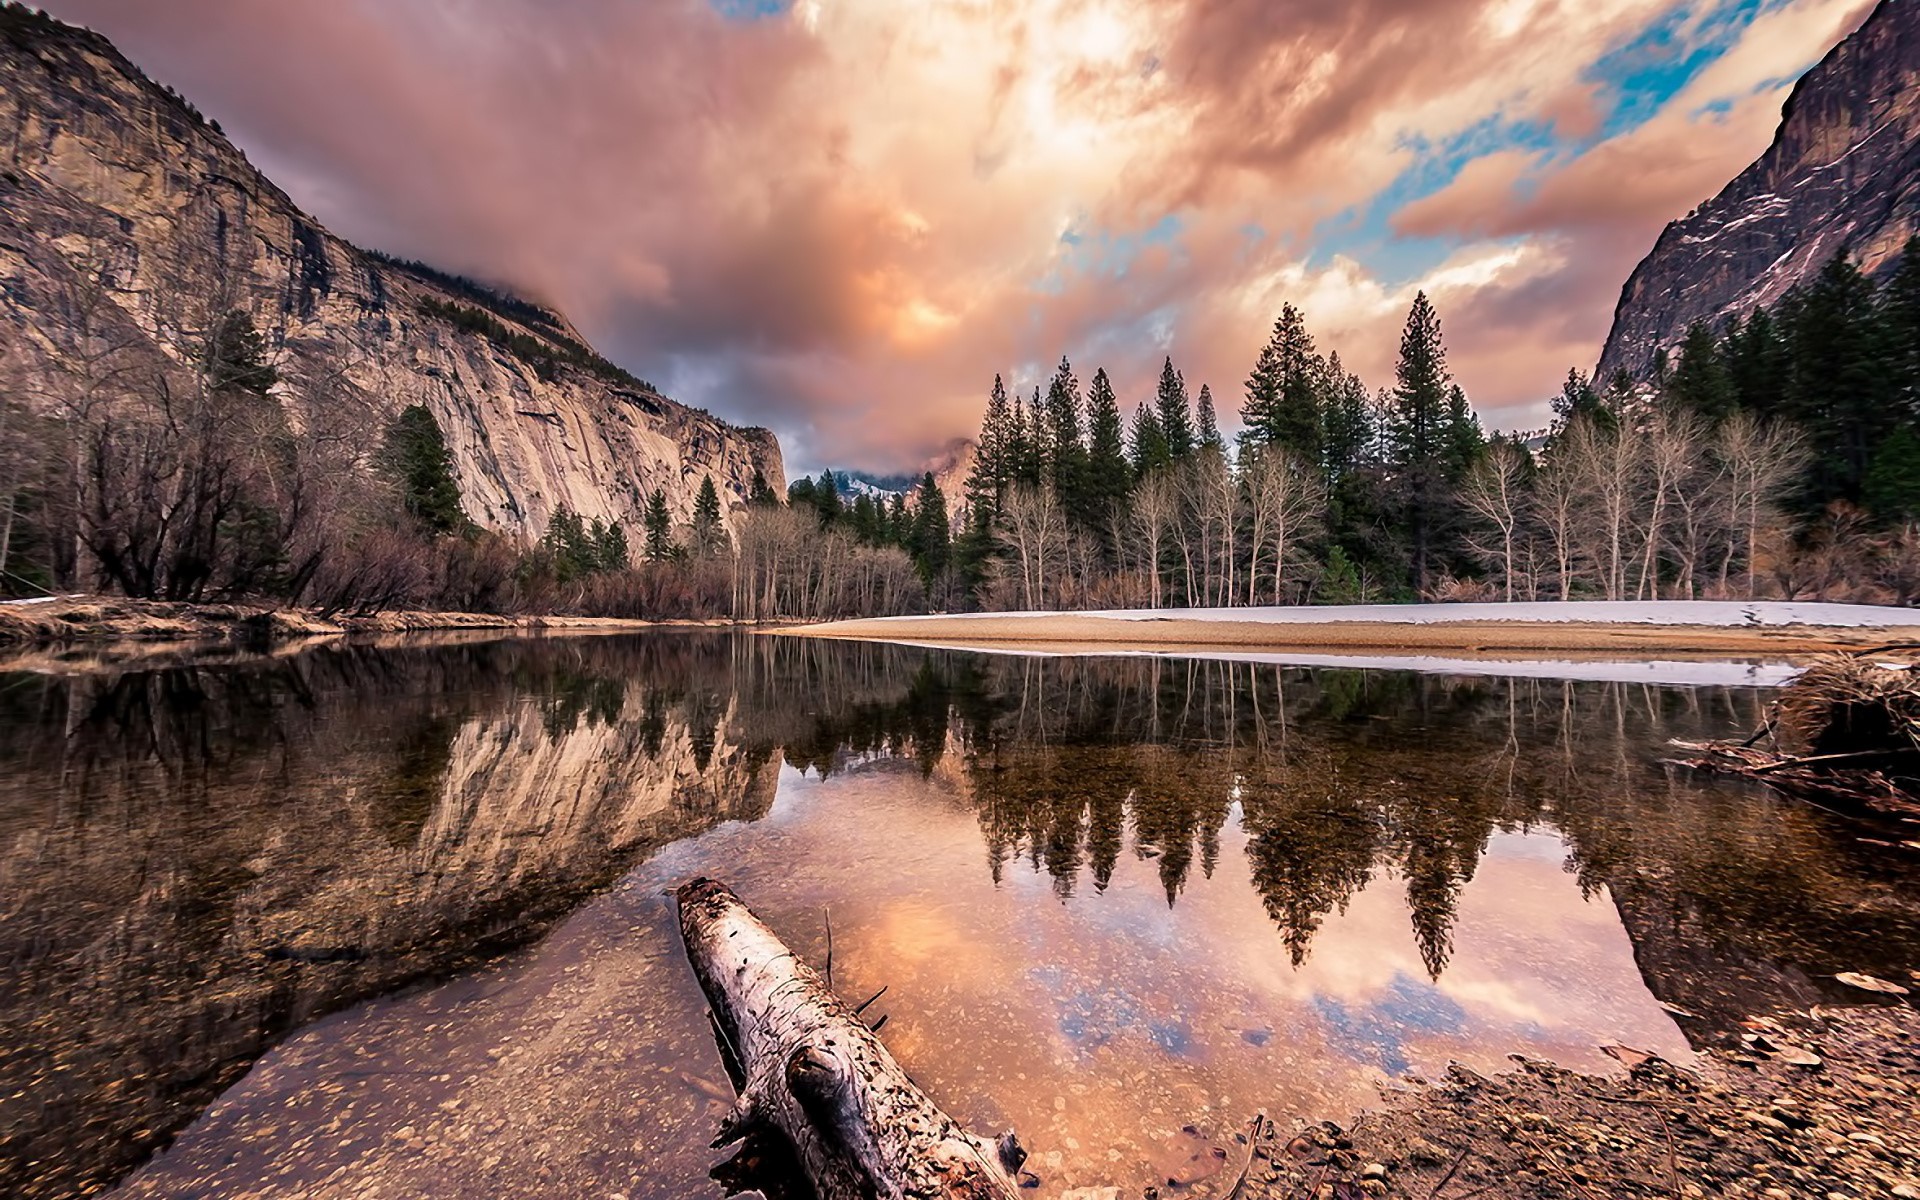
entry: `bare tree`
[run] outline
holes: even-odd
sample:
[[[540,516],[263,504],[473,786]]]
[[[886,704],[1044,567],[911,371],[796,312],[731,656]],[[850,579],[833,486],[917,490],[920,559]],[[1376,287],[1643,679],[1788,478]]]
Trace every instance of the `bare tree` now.
[[[1661,552],[1672,536],[1669,526],[1674,510],[1683,503],[1682,493],[1697,485],[1707,428],[1701,418],[1688,411],[1662,411],[1655,416],[1644,435],[1624,435],[1619,441],[1635,441],[1641,444],[1642,487],[1637,506],[1643,513],[1643,550],[1636,598],[1659,599]]]
[[[1051,573],[1059,568],[1067,537],[1066,514],[1053,487],[1044,485],[1019,485],[1009,491],[1003,511],[1007,541],[1014,554],[1018,566],[1023,607],[1030,610],[1046,607]]]
[[[1137,549],[1144,569],[1149,579],[1150,608],[1163,607],[1163,563],[1168,537],[1176,531],[1180,501],[1177,490],[1165,471],[1157,471],[1139,480],[1132,497],[1131,518],[1133,527],[1138,534]]]
[[[1249,605],[1255,602],[1255,581],[1264,570],[1271,580],[1273,603],[1287,603],[1286,569],[1299,558],[1301,546],[1321,531],[1326,513],[1326,494],[1317,471],[1290,451],[1275,446],[1248,452],[1245,480],[1250,512],[1250,558],[1247,593]]]
[[[1778,517],[1778,503],[1785,485],[1803,471],[1809,455],[1799,433],[1781,423],[1766,423],[1743,411],[1728,418],[1719,429],[1712,452],[1726,471],[1727,497],[1737,541],[1744,549],[1748,596],[1757,592],[1757,567],[1764,532]],[[1722,566],[1722,585],[1724,590],[1734,553],[1730,550]]]
[[[1497,568],[1501,574],[1504,597],[1508,603],[1515,599],[1518,551],[1531,504],[1527,490],[1529,463],[1525,449],[1510,442],[1497,440],[1470,473],[1460,494],[1463,505],[1479,526],[1468,533],[1469,550],[1484,563]]]

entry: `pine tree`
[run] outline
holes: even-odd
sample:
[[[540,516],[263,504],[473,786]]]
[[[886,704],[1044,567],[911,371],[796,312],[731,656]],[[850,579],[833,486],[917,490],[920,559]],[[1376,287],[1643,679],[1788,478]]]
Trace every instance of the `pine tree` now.
[[[1416,594],[1424,594],[1444,463],[1450,383],[1439,319],[1424,291],[1417,295],[1405,325],[1397,367],[1391,440],[1394,465],[1406,495],[1411,546],[1411,583]]]
[[[1203,384],[1198,399],[1196,410],[1196,436],[1200,447],[1218,450],[1224,453],[1225,443],[1219,430],[1214,405],[1209,386]]]
[[[907,507],[905,496],[900,493],[895,493],[890,503],[885,526],[885,544],[903,547],[907,546],[911,538],[913,519]]]
[[[1012,475],[1008,460],[1010,450],[1015,442],[1012,411],[1002,377],[996,374],[976,448],[975,462],[966,484],[967,504],[974,525],[990,524],[996,518]]]
[[[749,505],[755,507],[778,507],[780,503],[779,498],[768,482],[762,469],[756,465],[750,486],[748,501]]]
[[[1598,424],[1601,428],[1609,430],[1613,428],[1612,414],[1585,374],[1577,369],[1570,368],[1559,395],[1550,402],[1555,416],[1554,426],[1557,433],[1576,420],[1585,419]]]
[[[1284,446],[1311,462],[1320,461],[1321,453],[1324,363],[1319,360],[1302,314],[1291,304],[1284,305],[1248,384],[1248,401],[1243,411],[1249,441]]]
[[[1900,264],[1885,285],[1881,300],[1883,340],[1888,349],[1888,362],[1895,397],[1904,415],[1910,419],[1920,419],[1920,235],[1914,235],[1905,243]]]
[[[590,531],[580,515],[563,505],[551,515],[540,546],[552,566],[555,578],[561,583],[566,583],[598,569],[597,538],[605,526]]]
[[[856,540],[869,545],[883,545],[884,502],[878,506],[873,498],[864,492],[857,496],[851,508],[850,521]]]
[[[1487,439],[1462,389],[1456,384],[1449,390],[1446,423],[1445,472],[1449,483],[1461,483],[1486,452]]]
[[[1152,404],[1144,402],[1137,406],[1130,429],[1130,458],[1136,478],[1143,477],[1151,472],[1168,464],[1170,456],[1165,436],[1159,420],[1157,408]]]
[[[1669,373],[1663,397],[1669,405],[1696,413],[1717,424],[1737,408],[1737,397],[1731,373],[1723,356],[1721,346],[1705,322],[1695,322],[1689,328],[1681,345],[1679,365]]]
[[[691,523],[692,547],[695,554],[702,556],[715,556],[726,552],[730,547],[730,539],[724,524],[721,503],[711,475],[705,475],[696,496]]]
[[[648,560],[658,562],[674,557],[676,550],[672,537],[672,519],[663,489],[656,488],[649,496],[643,519],[645,537],[644,552]]]
[[[1366,460],[1375,438],[1366,384],[1357,376],[1346,371],[1336,351],[1327,359],[1328,394],[1324,412],[1321,439],[1327,476],[1332,481],[1338,481],[1359,468]]]
[[[1910,521],[1920,516],[1920,440],[1909,425],[1903,424],[1896,428],[1878,447],[1864,482],[1864,500],[1869,510],[1877,517],[1888,523]]]
[[[1782,412],[1789,371],[1786,346],[1771,313],[1766,308],[1755,308],[1743,322],[1736,321],[1730,328],[1723,346],[1723,354],[1736,404],[1741,408],[1763,417],[1772,417]]]
[[[1104,532],[1109,526],[1108,516],[1127,500],[1134,471],[1128,460],[1125,435],[1116,395],[1105,369],[1099,369],[1093,378],[1087,395],[1089,448],[1086,482],[1087,519]]]
[[[841,520],[844,514],[844,505],[840,494],[839,483],[831,469],[826,469],[813,489],[814,502],[818,512],[820,525],[823,529],[831,526]]]
[[[278,372],[268,361],[265,343],[248,312],[237,308],[227,311],[208,334],[204,348],[202,366],[208,390],[213,393],[244,394],[265,399],[279,380]]]
[[[1792,308],[1788,339],[1793,363],[1787,393],[1788,417],[1809,435],[1814,455],[1812,498],[1860,501],[1862,484],[1875,447],[1892,431],[1896,418],[1875,287],[1845,253],[1835,257]]]
[[[1049,456],[1045,475],[1054,488],[1068,514],[1078,520],[1085,520],[1087,507],[1085,484],[1087,461],[1086,447],[1082,440],[1081,411],[1082,404],[1078,382],[1067,359],[1064,355],[1049,385],[1045,408]]]
[[[1167,456],[1174,461],[1182,460],[1191,454],[1195,447],[1193,420],[1188,392],[1183,377],[1176,371],[1169,356],[1164,363],[1156,395],[1156,406],[1160,429],[1165,440]]]
[[[621,523],[615,520],[601,528],[597,536],[597,557],[600,569],[607,571],[626,571],[630,566],[630,551],[627,536]]]
[[[401,411],[388,426],[378,461],[380,472],[398,488],[403,510],[432,535],[464,533],[472,527],[463,513],[451,455],[436,419],[424,405],[411,405]]]
[[[949,563],[951,544],[950,521],[944,497],[931,471],[923,476],[916,499],[912,526],[908,541],[908,548],[919,567],[923,580],[931,593],[945,573]]]

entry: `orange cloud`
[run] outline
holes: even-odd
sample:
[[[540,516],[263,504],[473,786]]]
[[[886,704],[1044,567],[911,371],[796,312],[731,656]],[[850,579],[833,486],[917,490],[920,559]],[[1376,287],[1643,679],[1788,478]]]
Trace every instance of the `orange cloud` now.
[[[1812,60],[1860,16],[1862,0],[1794,0],[1755,21],[1740,42],[1649,123],[1570,161],[1499,149],[1468,164],[1449,187],[1402,210],[1396,231],[1456,243],[1447,260],[1415,279],[1383,278],[1357,257],[1314,258],[1313,231],[1369,204],[1435,146],[1491,120],[1548,124],[1569,139],[1597,129],[1602,101],[1582,69],[1674,7],[1676,0],[887,0],[817,0],[756,21],[728,20],[702,0],[453,0],[426,6],[359,0],[50,0],[55,13],[93,25],[227,126],[269,174],[338,233],[528,290],[563,306],[607,352],[690,401],[777,429],[797,465],[903,466],[974,426],[996,370],[1031,384],[1067,352],[1085,376],[1105,364],[1129,403],[1145,395],[1167,352],[1232,415],[1252,356],[1281,302],[1302,302],[1319,337],[1377,384],[1388,382],[1399,323],[1414,289],[1425,286],[1443,307],[1457,374],[1479,404],[1505,423],[1529,424],[1567,366],[1594,358],[1619,284],[1664,221],[1703,198],[1764,147],[1783,78]],[[1068,233],[1115,238],[1107,262],[1062,239]]]

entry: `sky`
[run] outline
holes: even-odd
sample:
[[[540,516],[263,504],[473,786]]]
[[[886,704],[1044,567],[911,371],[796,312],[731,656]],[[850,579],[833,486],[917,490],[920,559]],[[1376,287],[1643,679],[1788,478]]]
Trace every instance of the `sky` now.
[[[1417,290],[1439,308],[1454,374],[1491,428],[1536,428],[1567,369],[1596,361],[1623,281],[1665,224],[1711,196],[1768,146],[1791,82],[1864,18],[1873,0],[475,0],[46,0],[48,11],[106,33],[152,76],[181,90],[302,206],[344,238],[507,286],[561,307],[603,352],[677,398],[779,433],[790,469],[909,470],[976,427],[995,373],[1030,393],[1066,354],[1083,383],[1104,365],[1130,411],[1170,354],[1195,393],[1208,383],[1231,430],[1254,358],[1282,304],[1298,305],[1319,342],[1375,387],[1390,385],[1400,326]]]

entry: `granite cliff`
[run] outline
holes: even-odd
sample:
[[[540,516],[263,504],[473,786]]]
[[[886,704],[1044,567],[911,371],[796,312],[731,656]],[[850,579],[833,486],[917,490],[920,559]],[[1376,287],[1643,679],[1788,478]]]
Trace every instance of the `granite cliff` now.
[[[744,498],[758,469],[776,489],[785,489],[780,447],[769,431],[736,427],[676,401],[603,359],[560,313],[422,266],[364,251],[335,236],[299,207],[186,101],[150,80],[103,38],[17,6],[0,6],[0,357],[7,361],[14,390],[30,397],[56,395],[61,385],[56,365],[110,344],[176,360],[190,355],[192,333],[228,307],[244,308],[268,340],[287,400],[360,405],[378,416],[418,403],[435,413],[450,446],[465,508],[475,522],[521,536],[538,535],[555,508],[638,524],[646,495],[659,487],[684,521],[703,477],[711,473],[724,498]]]
[[[1667,228],[1626,282],[1596,375],[1604,380],[1618,370],[1644,375],[1658,350],[1675,346],[1696,320],[1714,324],[1774,301],[1846,249],[1869,274],[1882,274],[1896,265],[1905,241],[1920,230],[1920,5],[1911,0],[1883,0],[1867,20],[1800,80],[1783,109],[1782,121],[1770,148],[1716,196]]]

